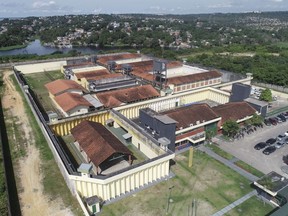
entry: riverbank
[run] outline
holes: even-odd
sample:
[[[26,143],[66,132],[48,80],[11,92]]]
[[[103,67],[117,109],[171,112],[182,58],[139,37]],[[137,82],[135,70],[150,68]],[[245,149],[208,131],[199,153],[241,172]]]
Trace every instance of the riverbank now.
[[[0,51],[9,51],[17,49],[21,49],[27,47],[27,45],[13,45],[15,46],[1,47],[0,46]]]

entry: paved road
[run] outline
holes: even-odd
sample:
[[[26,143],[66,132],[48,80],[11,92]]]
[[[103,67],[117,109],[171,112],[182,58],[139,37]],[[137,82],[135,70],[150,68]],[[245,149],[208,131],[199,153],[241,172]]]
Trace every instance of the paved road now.
[[[255,150],[254,147],[257,143],[261,142],[265,142],[268,138],[274,138],[288,130],[288,120],[287,122],[281,123],[276,126],[265,126],[261,129],[259,129],[251,134],[246,136],[242,139],[231,142],[224,141],[217,138],[212,139],[217,143],[218,143],[220,148],[231,154],[250,165],[266,174],[272,171],[276,172],[287,177],[288,175],[282,172],[281,166],[285,165],[282,160],[283,155],[288,155],[288,145],[276,150],[277,151],[269,155],[264,155],[261,150]]]

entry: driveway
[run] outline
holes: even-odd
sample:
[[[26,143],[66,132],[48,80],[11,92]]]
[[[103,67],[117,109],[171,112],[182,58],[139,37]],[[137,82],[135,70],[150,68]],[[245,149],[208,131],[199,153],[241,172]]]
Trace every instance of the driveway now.
[[[286,143],[283,148],[278,149],[273,153],[269,155],[264,155],[261,150],[255,150],[254,147],[257,143],[261,142],[265,142],[268,138],[276,138],[280,134],[284,134],[284,132],[288,130],[288,122],[281,123],[276,126],[266,126],[254,132],[249,135],[245,135],[245,137],[238,140],[232,142],[224,141],[216,137],[217,138],[212,139],[218,143],[220,148],[233,155],[239,159],[243,161],[257,169],[266,174],[272,171],[274,171],[284,176],[288,177],[288,175],[281,171],[281,166],[286,165],[282,161],[283,155],[288,155],[288,146]]]

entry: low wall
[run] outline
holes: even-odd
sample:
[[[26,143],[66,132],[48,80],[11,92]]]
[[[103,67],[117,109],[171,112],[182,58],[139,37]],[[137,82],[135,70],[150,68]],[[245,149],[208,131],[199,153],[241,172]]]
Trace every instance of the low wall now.
[[[24,74],[27,74],[40,72],[49,71],[60,70],[62,66],[66,65],[68,63],[65,61],[56,61],[52,62],[47,62],[23,65],[19,65],[15,66],[16,70],[20,71]]]

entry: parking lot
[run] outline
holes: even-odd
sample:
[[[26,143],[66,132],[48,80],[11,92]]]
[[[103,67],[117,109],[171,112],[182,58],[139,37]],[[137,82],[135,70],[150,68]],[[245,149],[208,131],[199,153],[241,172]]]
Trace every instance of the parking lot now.
[[[225,141],[216,138],[215,140],[219,145],[220,148],[233,155],[237,158],[243,161],[257,169],[266,174],[272,171],[274,171],[284,176],[288,177],[288,175],[281,171],[281,166],[285,165],[282,160],[283,155],[288,155],[288,144],[285,144],[282,148],[278,149],[274,152],[269,155],[265,155],[262,153],[263,149],[259,150],[255,150],[254,147],[257,143],[261,142],[265,142],[268,138],[276,138],[280,134],[284,134],[288,129],[288,120],[275,126],[264,126],[263,128],[259,128],[254,132],[238,140],[232,141],[231,142]]]

